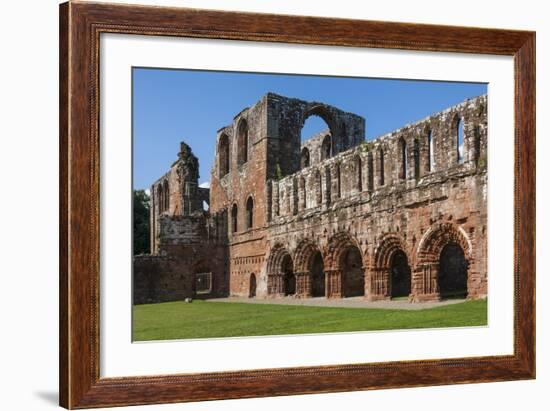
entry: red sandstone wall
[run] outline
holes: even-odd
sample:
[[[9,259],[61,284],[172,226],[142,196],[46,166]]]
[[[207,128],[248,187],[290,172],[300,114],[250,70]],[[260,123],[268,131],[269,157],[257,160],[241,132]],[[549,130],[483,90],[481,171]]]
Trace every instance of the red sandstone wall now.
[[[176,273],[180,273],[182,281],[191,281],[197,263],[202,263],[201,255],[210,256],[217,284],[225,283],[215,292],[244,296],[278,296],[284,294],[282,273],[290,270],[294,278],[297,296],[307,297],[318,284],[312,285],[311,260],[315,252],[321,252],[324,274],[324,287],[327,297],[339,297],[349,292],[350,284],[345,280],[346,272],[364,272],[362,293],[370,299],[384,299],[392,296],[392,259],[398,250],[404,251],[410,271],[410,300],[417,301],[439,298],[438,259],[445,244],[456,243],[464,252],[467,268],[467,291],[469,297],[476,298],[487,294],[486,237],[487,97],[483,96],[463,103],[369,142],[364,142],[364,121],[361,117],[318,103],[286,98],[269,93],[256,104],[240,112],[231,124],[218,131],[216,158],[212,167],[209,214],[179,216],[185,205],[179,200],[187,195],[188,205],[206,193],[198,191],[189,198],[189,190],[181,190],[181,164],[193,164],[191,153],[174,164],[170,172],[153,186],[153,252],[176,258],[177,262],[154,267],[138,261],[137,275],[148,270],[158,273],[159,283],[166,279],[161,299],[181,297],[181,288]],[[311,151],[311,165],[300,170],[300,131],[306,118],[313,114],[321,116],[328,123],[333,140],[333,157],[323,161],[316,151],[321,144],[305,143]],[[164,180],[170,183],[170,206],[162,212],[154,194],[159,182]],[[220,171],[222,160],[220,142],[223,137],[229,142],[229,169],[227,175]],[[464,123],[464,148],[459,162],[457,147],[457,123],[460,118]],[[249,197],[254,201],[252,226],[248,228],[246,204]],[[240,144],[241,128],[245,121],[248,127],[248,145]],[[351,248],[358,249],[359,262],[348,263]],[[237,207],[237,229],[233,230],[231,209]],[[247,162],[238,162],[244,146]],[[354,274],[355,287],[362,277]]]

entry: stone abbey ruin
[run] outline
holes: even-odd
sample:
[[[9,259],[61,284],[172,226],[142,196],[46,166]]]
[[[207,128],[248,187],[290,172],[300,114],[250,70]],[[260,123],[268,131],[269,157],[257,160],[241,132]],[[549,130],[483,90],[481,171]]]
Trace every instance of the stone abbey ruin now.
[[[134,300],[136,304],[184,299],[235,296],[256,298],[309,297],[342,298],[362,295],[366,300],[381,300],[404,297],[413,302],[431,301],[454,296],[473,298],[485,297],[487,291],[487,95],[476,97],[370,141],[365,141],[365,119],[332,106],[267,93],[260,101],[237,114],[232,123],[218,130],[209,188],[198,187],[198,160],[188,145],[182,142],[176,162],[151,186],[151,254],[134,256]],[[306,119],[313,115],[321,116],[329,128],[302,143],[301,130]],[[209,205],[208,211],[203,210],[203,201]]]

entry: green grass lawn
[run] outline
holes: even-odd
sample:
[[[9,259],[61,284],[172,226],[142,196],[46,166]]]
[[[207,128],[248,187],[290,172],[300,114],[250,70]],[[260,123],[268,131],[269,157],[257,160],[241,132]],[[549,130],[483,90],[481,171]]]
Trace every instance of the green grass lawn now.
[[[487,324],[487,301],[482,299],[422,310],[396,310],[365,308],[315,307],[283,305],[212,302],[196,300],[191,303],[174,302],[133,306],[133,341],[223,337],[273,335],[357,331],[467,326],[479,326]]]

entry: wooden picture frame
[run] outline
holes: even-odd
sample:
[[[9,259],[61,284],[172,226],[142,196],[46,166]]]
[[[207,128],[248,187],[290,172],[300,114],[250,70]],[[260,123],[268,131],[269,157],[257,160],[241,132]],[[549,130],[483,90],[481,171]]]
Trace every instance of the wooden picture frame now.
[[[60,405],[67,408],[84,408],[269,396],[528,379],[535,378],[535,32],[322,18],[198,10],[194,9],[70,2],[60,5]],[[99,50],[101,33],[111,33],[273,42],[446,52],[476,53],[513,56],[515,76],[515,109],[514,298],[514,354],[505,356],[377,363],[169,375],[149,377],[100,378],[99,365],[100,340],[99,335],[99,195]]]

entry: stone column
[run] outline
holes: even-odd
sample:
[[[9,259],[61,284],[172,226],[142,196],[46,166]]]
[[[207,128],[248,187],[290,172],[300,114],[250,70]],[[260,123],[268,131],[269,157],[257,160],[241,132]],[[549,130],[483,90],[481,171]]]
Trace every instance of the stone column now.
[[[340,169],[340,165],[338,164],[333,164],[330,171],[331,173],[331,202],[334,202],[340,199],[341,195],[341,188],[340,186],[341,182]]]
[[[305,178],[301,177],[298,184],[298,212],[300,212],[304,211],[307,207],[307,200],[306,187]]]
[[[268,297],[275,298],[280,297],[284,297],[284,275],[281,273],[277,274],[272,274],[268,275]]]
[[[296,298],[306,298],[311,297],[311,275],[307,272],[295,272],[296,282]]]
[[[412,277],[412,283],[410,301],[413,302],[438,301],[441,299],[439,291],[438,277],[439,265],[436,261],[427,263],[419,264],[414,271]]]
[[[272,207],[272,211],[274,215],[275,216],[279,216],[280,212],[279,197],[279,184],[278,182],[274,182],[272,186],[272,203],[273,201]]]
[[[342,298],[342,275],[340,270],[325,270],[326,286],[326,292],[327,298]]]
[[[269,223],[272,219],[272,211],[273,193],[272,182],[268,180],[266,187],[266,214],[267,220]]]
[[[323,201],[325,208],[330,206],[331,202],[331,185],[332,187],[331,178],[331,172],[329,167],[328,166],[324,168],[323,174],[324,172],[323,181],[323,193],[322,195]]]
[[[299,214],[298,213],[299,209],[298,188],[298,182],[296,178],[292,178],[292,196],[291,211],[293,215]]]
[[[389,270],[386,268],[372,268],[372,267],[368,269],[369,272],[367,276],[368,280],[368,285],[367,300],[372,301],[387,300],[391,298],[389,294]]]

